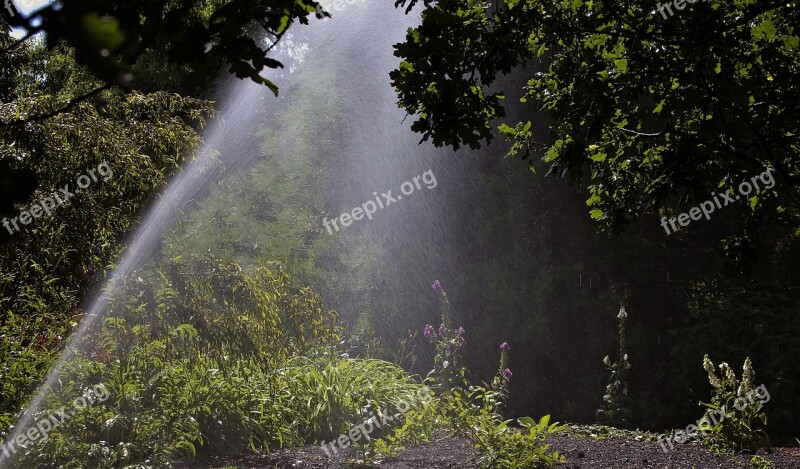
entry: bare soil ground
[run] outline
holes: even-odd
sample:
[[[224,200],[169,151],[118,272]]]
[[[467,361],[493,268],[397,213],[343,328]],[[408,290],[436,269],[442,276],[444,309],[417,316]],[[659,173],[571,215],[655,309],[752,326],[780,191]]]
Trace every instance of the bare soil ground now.
[[[751,468],[751,455],[717,455],[696,444],[676,445],[674,450],[665,453],[656,442],[611,437],[595,440],[591,438],[562,435],[548,437],[551,448],[566,456],[566,464],[560,467],[565,469],[678,468],[682,469],[731,468]],[[216,459],[206,463],[196,462],[178,464],[179,469],[218,468],[226,467],[249,468],[341,469],[356,467],[346,465],[347,456],[352,455],[352,451],[342,452],[330,458],[319,446],[287,449],[267,454],[235,458]],[[476,469],[474,454],[468,441],[458,438],[442,437],[431,443],[410,448],[394,459],[381,462],[380,467],[392,469],[429,468],[440,469]],[[775,469],[800,469],[800,448],[775,448],[770,452],[760,452],[760,456],[770,461]]]

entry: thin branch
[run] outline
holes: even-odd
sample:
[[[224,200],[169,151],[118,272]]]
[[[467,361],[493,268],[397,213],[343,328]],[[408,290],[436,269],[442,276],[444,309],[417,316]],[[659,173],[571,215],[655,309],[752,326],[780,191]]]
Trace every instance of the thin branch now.
[[[665,132],[663,130],[655,133],[650,133],[640,132],[630,129],[628,129],[624,127],[617,127],[621,130],[628,133],[641,137],[648,137],[653,138],[662,136]]]
[[[28,31],[25,36],[15,41],[7,47],[1,50],[0,49],[0,54],[6,54],[12,51],[32,37],[40,31],[40,28],[36,28]]]
[[[112,83],[106,83],[106,84],[91,91],[85,94],[72,99],[63,107],[47,113],[29,118],[7,122],[0,122],[0,126],[9,126],[29,122],[37,122],[48,119],[65,112],[69,111],[77,105],[86,100],[112,87]]]

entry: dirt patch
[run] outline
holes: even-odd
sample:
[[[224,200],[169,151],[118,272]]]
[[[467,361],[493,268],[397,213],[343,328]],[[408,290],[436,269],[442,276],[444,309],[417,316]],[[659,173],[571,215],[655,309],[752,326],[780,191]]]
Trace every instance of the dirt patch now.
[[[665,468],[686,469],[693,467],[700,469],[714,468],[737,469],[750,468],[752,455],[717,455],[696,444],[675,445],[675,449],[665,453],[656,442],[614,438],[605,438],[598,440],[587,437],[556,435],[548,438],[551,448],[566,456],[567,462],[562,467],[566,469],[634,469],[638,468],[657,469]],[[342,451],[330,457],[318,446],[280,450],[269,454],[255,455],[238,458],[221,458],[206,462],[186,462],[175,465],[181,469],[218,468],[225,467],[248,468],[342,469],[355,466],[346,466],[346,459],[353,454],[352,450]],[[379,467],[393,469],[427,468],[442,469],[476,469],[474,454],[468,440],[441,436],[431,443],[409,448],[394,459],[382,461]],[[770,461],[775,469],[800,469],[800,448],[776,448],[769,452],[758,453],[764,458]]]
[[[286,468],[309,469],[342,469],[356,467],[346,465],[347,458],[354,455],[353,449],[343,450],[330,456],[318,445],[309,447],[285,449],[266,454],[246,456],[241,458],[226,458],[214,459],[210,462],[183,462],[175,465],[178,469],[189,469],[231,467],[244,468]],[[472,457],[472,448],[467,440],[441,436],[431,443],[412,447],[400,453],[397,458],[380,462],[380,467],[392,469],[423,468],[448,469],[477,469]]]
[[[552,450],[556,450],[567,457],[566,468],[572,469],[617,468],[698,468],[750,468],[752,455],[718,455],[697,444],[687,444],[675,445],[674,449],[664,452],[656,442],[646,441],[635,441],[617,438],[605,438],[598,440],[586,437],[562,436],[558,435],[547,438]],[[772,462],[775,469],[795,469],[800,467],[800,452],[795,448],[776,448],[770,453],[763,452],[758,454]]]

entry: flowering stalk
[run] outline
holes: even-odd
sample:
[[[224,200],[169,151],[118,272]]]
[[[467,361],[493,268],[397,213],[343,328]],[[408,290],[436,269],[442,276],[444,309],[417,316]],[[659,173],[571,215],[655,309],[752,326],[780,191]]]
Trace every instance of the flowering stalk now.
[[[441,294],[443,304],[441,314],[441,322],[437,330],[429,323],[423,330],[423,336],[436,346],[436,354],[434,360],[434,374],[440,386],[446,390],[466,385],[466,370],[463,365],[463,358],[461,354],[461,348],[466,344],[465,329],[461,327],[455,329],[451,326],[450,309],[450,304],[446,294],[439,280],[435,280],[432,286],[433,290]]]
[[[508,351],[511,349],[507,342],[503,342],[499,347],[501,352],[499,368],[497,373],[492,383],[492,387],[497,390],[502,392],[505,391],[513,374],[511,370],[508,367]]]
[[[717,376],[714,365],[706,354],[703,360],[703,366],[708,374],[709,382],[714,389],[710,403],[699,403],[707,408],[710,415],[719,414],[722,418],[704,418],[704,425],[697,426],[704,442],[714,450],[735,451],[754,451],[760,448],[769,446],[769,439],[764,429],[767,421],[766,415],[762,410],[763,405],[771,399],[764,385],[755,388],[755,374],[750,358],[746,357],[743,368],[741,382],[737,380],[734,371],[725,361],[719,365],[720,374]]]
[[[631,405],[628,393],[627,379],[630,367],[626,346],[626,320],[628,316],[623,305],[618,315],[619,323],[619,356],[618,361],[612,364],[609,356],[604,357],[603,362],[611,373],[610,380],[603,398],[605,405],[597,411],[597,418],[602,423],[623,428],[629,427],[632,414],[630,409]]]
[[[443,335],[441,331],[442,327],[447,328],[451,328],[451,316],[450,318],[451,306],[446,292],[443,288],[439,280],[435,280],[432,285],[433,290],[441,294],[442,298],[441,325],[440,330],[440,335]]]

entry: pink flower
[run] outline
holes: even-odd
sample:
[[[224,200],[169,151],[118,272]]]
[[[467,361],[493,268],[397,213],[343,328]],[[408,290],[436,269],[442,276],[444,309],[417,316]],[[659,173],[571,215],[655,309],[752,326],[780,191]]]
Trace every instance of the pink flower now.
[[[507,378],[511,378],[513,373],[512,372],[510,369],[505,369],[502,374],[503,374],[503,376]]]
[[[436,291],[442,292],[442,288],[439,280],[435,280],[432,285],[432,288]]]
[[[510,346],[505,342],[504,342],[500,345],[500,349],[505,351],[510,350]]]

